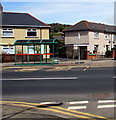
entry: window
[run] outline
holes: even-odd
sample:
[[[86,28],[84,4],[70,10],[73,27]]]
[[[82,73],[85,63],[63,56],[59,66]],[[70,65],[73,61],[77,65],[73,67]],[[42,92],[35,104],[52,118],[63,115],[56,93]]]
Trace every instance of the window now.
[[[116,33],[114,36],[114,40],[116,40]]]
[[[94,51],[98,51],[98,45],[94,45]]]
[[[105,39],[109,39],[109,34],[105,34]]]
[[[29,47],[27,47],[27,52],[28,54],[32,54],[36,53],[35,46],[33,45],[29,45]],[[34,51],[35,49],[35,53]]]
[[[110,49],[110,45],[106,45],[106,51],[109,51]]]
[[[37,37],[37,34],[36,29],[27,29],[27,37]]]
[[[2,37],[13,37],[13,29],[9,28],[6,28],[2,30]]]
[[[14,54],[14,47],[12,46],[2,46],[2,53],[5,54]]]
[[[99,38],[99,32],[94,32],[94,38]]]

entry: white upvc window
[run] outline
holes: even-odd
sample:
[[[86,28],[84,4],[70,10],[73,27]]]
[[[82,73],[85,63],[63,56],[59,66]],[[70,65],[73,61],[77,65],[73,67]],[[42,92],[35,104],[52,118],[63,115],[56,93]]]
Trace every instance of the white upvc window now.
[[[94,38],[96,39],[97,38],[98,40],[99,36],[99,32],[94,32]]]
[[[94,51],[98,51],[98,49],[99,45],[94,45]]]
[[[114,34],[114,40],[116,40],[116,34]]]
[[[5,45],[6,46],[2,46],[2,53],[5,54],[14,54],[14,47],[13,46],[9,46]]]
[[[109,38],[109,34],[105,34],[105,39],[108,40]]]
[[[11,28],[3,28],[2,33],[2,37],[14,37],[13,33],[13,29]]]
[[[27,37],[37,37],[37,32],[35,28],[31,28],[27,29]]]
[[[106,51],[109,51],[110,49],[110,45],[106,45]]]

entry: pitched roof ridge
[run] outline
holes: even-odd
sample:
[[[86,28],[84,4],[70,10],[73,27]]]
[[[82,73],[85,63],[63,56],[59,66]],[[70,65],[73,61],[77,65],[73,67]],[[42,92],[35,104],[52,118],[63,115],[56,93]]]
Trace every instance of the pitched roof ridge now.
[[[89,22],[87,23],[93,24],[98,28],[102,30],[106,30],[102,28],[103,27],[96,26],[100,24],[99,23]]]
[[[74,24],[75,25],[72,25],[67,28],[61,31],[65,31],[79,24],[80,23],[86,21],[84,20],[83,20],[79,22]]]
[[[10,13],[21,14],[26,14],[28,13],[16,12],[1,12],[4,13]]]
[[[113,27],[115,27],[115,25],[111,25],[103,23],[102,23],[90,22],[91,23],[101,25]]]

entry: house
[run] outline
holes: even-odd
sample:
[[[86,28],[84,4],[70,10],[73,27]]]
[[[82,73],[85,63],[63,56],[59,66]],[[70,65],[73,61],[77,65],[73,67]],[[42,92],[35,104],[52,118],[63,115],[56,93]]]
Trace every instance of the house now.
[[[65,44],[67,47],[67,55],[70,57],[78,57],[79,53],[81,59],[86,59],[87,56],[86,55],[87,51],[92,54],[97,53],[99,55],[105,55],[106,51],[110,50],[114,47],[116,47],[116,26],[106,25],[104,24],[91,22],[84,20],[85,21],[80,21],[80,22],[74,25],[63,31],[64,32]]]
[[[14,54],[14,42],[17,40],[28,40],[45,39],[49,40],[49,34],[50,26],[39,20],[33,16],[28,13],[24,13],[8,12],[3,12],[3,8],[1,4],[0,5],[0,9],[2,18],[2,28],[0,30],[0,35],[1,39],[0,46],[0,53],[3,54],[3,53],[8,54]],[[29,53],[34,53],[34,50],[32,45],[30,45]],[[21,49],[19,46],[17,49],[17,53],[21,53]],[[28,53],[26,45],[24,48],[24,53]],[[42,44],[42,50],[44,53],[44,47]]]

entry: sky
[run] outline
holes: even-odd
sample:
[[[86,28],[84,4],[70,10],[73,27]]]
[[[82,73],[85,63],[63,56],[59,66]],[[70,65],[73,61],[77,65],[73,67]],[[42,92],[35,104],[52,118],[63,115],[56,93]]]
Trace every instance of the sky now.
[[[29,13],[37,18],[42,21],[49,24],[50,23],[56,23],[68,24],[72,25],[82,20],[87,20],[91,22],[103,23],[108,24],[114,24],[114,2],[113,0],[107,1],[109,0],[102,1],[98,0],[94,2],[89,1],[85,0],[80,1],[72,0],[66,2],[66,0],[62,0],[62,2],[59,0],[60,1],[47,0],[33,0],[33,3],[32,0],[27,0],[29,1],[23,0],[3,0],[2,3],[4,11],[5,12],[24,12]]]

